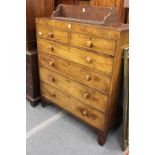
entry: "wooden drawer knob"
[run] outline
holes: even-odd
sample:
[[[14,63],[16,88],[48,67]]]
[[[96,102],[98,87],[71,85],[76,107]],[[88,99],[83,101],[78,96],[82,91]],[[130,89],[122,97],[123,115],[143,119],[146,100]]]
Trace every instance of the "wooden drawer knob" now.
[[[92,47],[93,45],[91,40],[87,41],[87,47]]]
[[[48,95],[53,96],[51,97],[56,97],[56,93],[54,92],[47,91]]]
[[[49,50],[53,51],[55,49],[51,46],[48,46]]]
[[[52,39],[54,36],[52,32],[48,32],[48,34]]]
[[[38,32],[38,33],[41,37],[42,33],[42,32]]]
[[[55,82],[55,78],[54,77],[50,77],[50,80],[54,82]]]
[[[91,61],[93,60],[89,57],[86,57],[86,61],[89,63],[93,62]]]
[[[70,29],[71,28],[71,24],[68,24],[68,28]]]
[[[86,80],[89,81],[91,79],[91,75],[87,74],[89,75],[85,75]]]
[[[49,65],[52,66],[54,66],[54,62],[53,61],[49,61]]]
[[[86,92],[84,95],[85,98],[88,98],[89,96],[88,92],[87,94]]]
[[[82,114],[85,116],[89,115],[88,114],[88,110],[87,109],[83,109],[85,110],[82,110]]]
[[[51,93],[52,98],[53,97],[56,97],[56,94],[55,93]]]

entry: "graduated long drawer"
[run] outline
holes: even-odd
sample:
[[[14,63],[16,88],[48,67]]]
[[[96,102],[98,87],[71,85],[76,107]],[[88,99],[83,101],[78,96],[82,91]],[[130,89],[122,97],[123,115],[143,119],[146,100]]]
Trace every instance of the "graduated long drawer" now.
[[[39,64],[48,68],[56,71],[70,78],[80,82],[92,88],[99,90],[104,93],[107,94],[109,93],[109,90],[111,77],[109,77],[105,76],[102,72],[99,72],[95,70],[89,68],[82,65],[80,65],[71,61],[66,60],[58,57],[51,54],[46,53],[44,52],[40,52],[40,50],[38,54],[39,60]]]
[[[46,98],[52,101],[64,109],[68,111],[84,121],[88,123],[96,128],[101,129],[99,130],[104,130],[105,116],[103,113],[97,110],[96,110],[88,105],[85,104],[81,102],[73,97],[61,92],[62,91],[58,89],[43,82],[42,81],[40,85],[41,91],[41,95]]]
[[[45,82],[52,86],[53,86],[61,90],[61,91],[65,93],[65,92],[70,95],[91,106],[101,111],[106,113],[108,100],[108,96],[101,93],[91,88],[80,83],[70,79],[60,74],[50,70],[44,67],[40,66],[40,80]]]

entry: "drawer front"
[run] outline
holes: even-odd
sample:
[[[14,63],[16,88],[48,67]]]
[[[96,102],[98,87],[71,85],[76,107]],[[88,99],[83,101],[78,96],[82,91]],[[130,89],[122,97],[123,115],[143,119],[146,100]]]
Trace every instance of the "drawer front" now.
[[[45,82],[52,86],[56,87],[57,88],[63,92],[65,93],[65,92],[70,95],[95,108],[103,112],[106,112],[108,97],[108,96],[102,94],[96,91],[95,90],[88,87],[70,79],[46,68],[42,67],[40,67],[40,80]]]
[[[47,52],[54,55],[80,64],[91,68],[96,69],[105,73],[111,76],[112,74],[113,62],[113,58],[107,57],[102,56],[88,51],[75,48],[71,47],[64,46],[55,42],[51,42],[41,39],[43,40],[38,39],[38,47],[39,51],[42,51]]]
[[[67,60],[59,58],[50,54],[45,53],[41,52],[39,54],[39,64],[48,68],[56,71],[69,77],[70,78],[74,79],[81,82],[82,83],[93,88],[101,91],[105,93],[106,94],[108,94],[110,85],[110,78],[105,76],[102,72],[97,72],[96,70],[92,70],[89,68],[85,67],[81,65],[77,65],[77,64]]]
[[[114,56],[115,46],[115,41],[113,40],[107,39],[100,37],[96,37],[89,35],[77,33],[71,33],[71,45],[77,46],[93,50],[103,53]]]
[[[51,40],[60,42],[66,44],[70,43],[69,42],[69,35],[68,31],[66,31],[56,28],[52,27],[48,27],[47,25],[47,27],[39,25],[38,24],[37,31],[37,36],[38,38],[42,38]]]
[[[89,124],[93,126],[102,130],[104,129],[105,115],[101,112],[92,108],[89,106],[79,101],[73,97],[70,96],[63,93],[54,87],[50,86],[49,85],[42,82],[41,83],[41,95],[46,98],[52,101],[64,109],[68,111],[74,115],[80,118]]]

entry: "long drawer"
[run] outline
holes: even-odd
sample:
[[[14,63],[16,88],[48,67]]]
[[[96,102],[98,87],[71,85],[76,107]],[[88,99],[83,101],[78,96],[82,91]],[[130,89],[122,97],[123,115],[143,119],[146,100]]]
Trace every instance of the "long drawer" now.
[[[102,37],[96,37],[91,35],[79,33],[76,33],[72,32],[71,35],[71,45],[77,46],[93,50],[103,53],[114,56],[115,46],[116,42],[115,41],[110,39],[106,39]]]
[[[91,68],[96,69],[105,73],[109,75],[112,75],[113,63],[113,58],[109,57],[105,57],[101,55],[96,54],[88,51],[75,48],[71,47],[68,47],[61,44],[55,42],[49,41],[42,39],[38,39],[38,47],[39,51],[47,52],[65,59],[78,63],[82,65],[84,65]]]
[[[52,101],[64,109],[75,115],[79,118],[80,118],[91,125],[95,127],[101,129],[99,130],[104,130],[105,115],[101,112],[79,101],[73,97],[70,96],[63,93],[59,90],[54,87],[48,85],[48,84],[41,82],[41,95],[46,98]]]
[[[84,84],[93,88],[99,90],[104,93],[107,94],[109,93],[110,81],[110,77],[105,76],[102,72],[98,72],[87,67],[82,66],[67,60],[63,59],[60,58],[44,52],[39,52],[38,56],[39,58],[39,64],[48,68],[56,71],[67,76],[72,79],[79,81]]]
[[[65,93],[65,92],[70,95],[91,106],[101,111],[106,113],[107,104],[108,100],[108,96],[100,93],[95,90],[88,87],[75,81],[68,78],[46,68],[40,66],[40,80],[45,82],[52,86],[53,86],[59,89],[63,92]]]

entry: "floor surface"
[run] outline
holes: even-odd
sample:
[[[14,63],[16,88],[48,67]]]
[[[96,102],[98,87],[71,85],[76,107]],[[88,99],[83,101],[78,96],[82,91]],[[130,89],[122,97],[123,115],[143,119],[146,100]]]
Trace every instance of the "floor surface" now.
[[[40,104],[33,108],[27,100],[26,106],[27,118],[26,126],[27,138],[26,140],[27,144],[27,155],[123,155],[121,148],[121,129],[120,127],[112,131],[110,131],[107,137],[105,145],[103,147],[97,144],[97,133],[93,129],[89,127],[85,124],[75,119],[60,109],[55,106],[46,106],[44,109]]]

